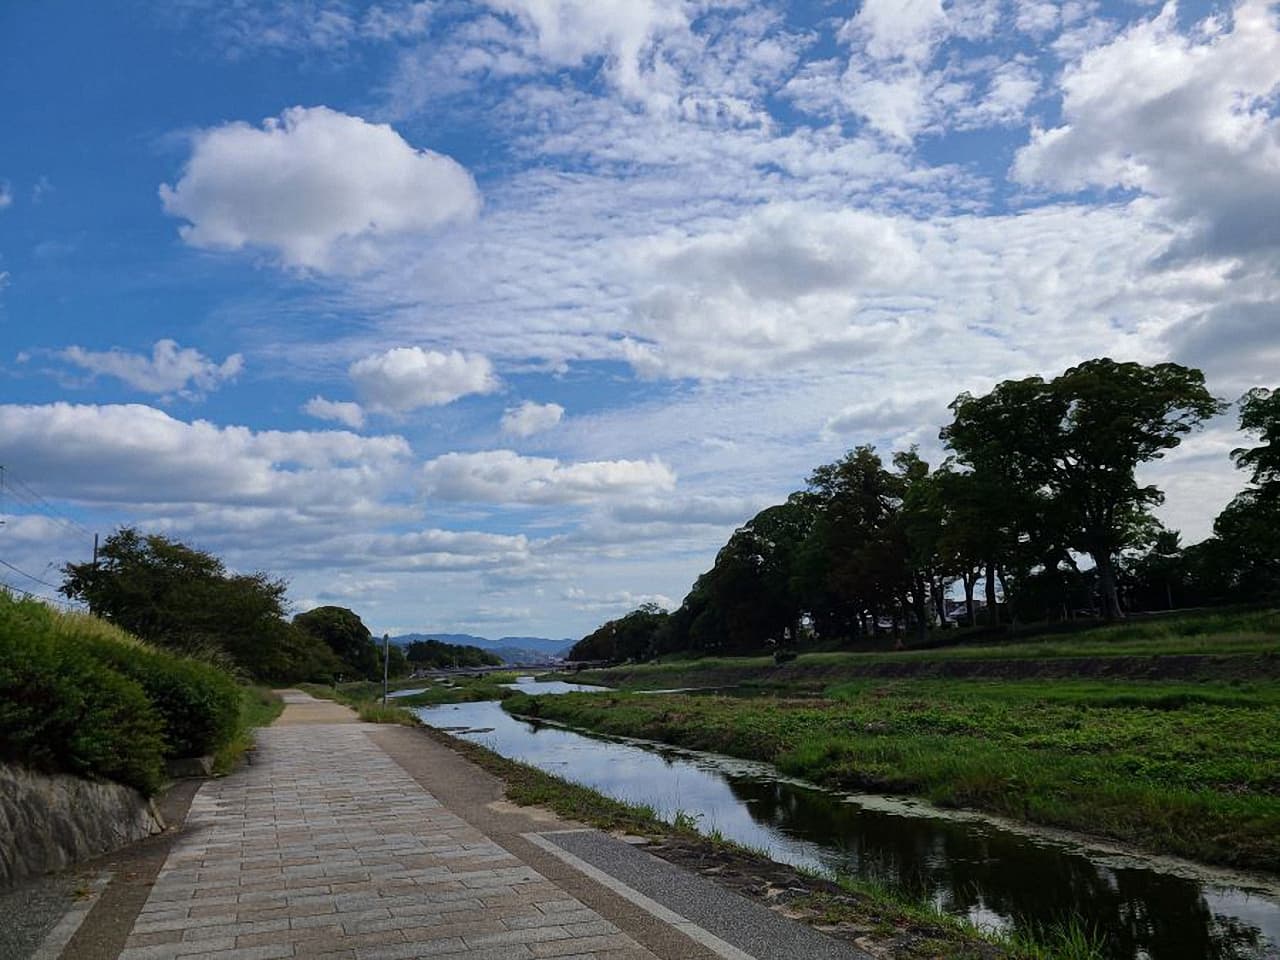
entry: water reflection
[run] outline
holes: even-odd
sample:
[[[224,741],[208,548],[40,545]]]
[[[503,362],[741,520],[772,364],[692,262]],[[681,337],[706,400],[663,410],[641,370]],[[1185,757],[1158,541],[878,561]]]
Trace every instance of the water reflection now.
[[[464,728],[463,733],[502,754],[626,801],[648,803],[668,819],[678,811],[699,814],[701,828],[768,851],[777,860],[799,865],[820,866],[899,885],[930,898],[948,912],[1002,925],[1050,924],[1075,915],[1105,934],[1108,956],[1124,960],[1237,960],[1280,957],[1280,904],[1240,890],[1209,885],[1148,869],[1102,864],[1071,848],[1038,841],[984,822],[889,812],[778,777],[765,765],[630,741],[618,742],[512,718],[493,702],[422,708],[419,714],[431,725]],[[525,680],[520,688],[545,693],[554,691]]]

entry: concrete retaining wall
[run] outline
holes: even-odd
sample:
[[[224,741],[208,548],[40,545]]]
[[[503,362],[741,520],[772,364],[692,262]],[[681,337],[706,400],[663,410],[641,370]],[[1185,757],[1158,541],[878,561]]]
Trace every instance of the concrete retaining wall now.
[[[67,775],[47,775],[0,763],[0,889],[12,885],[24,878],[60,868],[97,856],[162,831],[164,826],[151,803],[135,790],[118,784],[85,780]]]

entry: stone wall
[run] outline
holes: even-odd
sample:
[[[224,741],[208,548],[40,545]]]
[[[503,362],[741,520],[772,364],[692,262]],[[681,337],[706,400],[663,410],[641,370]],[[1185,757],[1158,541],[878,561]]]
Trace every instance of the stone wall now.
[[[42,775],[16,766],[0,764],[0,889],[12,885],[24,878],[60,868],[97,856],[162,831],[164,827],[152,804],[135,790],[115,783],[86,780],[67,775]]]

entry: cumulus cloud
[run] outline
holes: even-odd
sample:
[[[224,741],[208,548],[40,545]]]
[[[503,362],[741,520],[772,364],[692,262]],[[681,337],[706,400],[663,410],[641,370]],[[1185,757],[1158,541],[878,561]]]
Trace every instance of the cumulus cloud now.
[[[404,465],[410,452],[407,442],[398,436],[366,437],[343,431],[254,431],[240,426],[219,426],[203,420],[187,422],[145,405],[78,405],[55,403],[42,405],[0,405],[0,461],[22,463],[25,476],[47,494],[89,502],[123,504],[238,504],[251,506],[348,503],[379,494]]]
[[[363,408],[356,402],[332,401],[320,396],[315,396],[308,400],[302,407],[303,412],[318,419],[327,420],[341,423],[349,427],[357,429],[364,425],[365,418]]]
[[[905,59],[913,61],[923,61],[929,58],[935,45],[947,33],[947,16],[942,7],[941,0],[864,0],[859,12],[848,22],[842,32],[842,39],[860,38],[870,55],[878,59]]]
[[[685,0],[483,0],[490,8],[516,18],[526,32],[530,42],[525,47],[525,53],[561,66],[576,66],[591,57],[605,56],[607,73],[624,93],[640,99],[651,99],[664,84],[664,63],[653,56],[652,45],[657,36],[687,33],[689,24]]]
[[[59,354],[65,360],[94,374],[114,377],[143,392],[155,394],[177,394],[192,395],[211,390],[236,377],[243,368],[243,356],[234,353],[219,364],[193,348],[182,348],[172,339],[161,339],[154,344],[151,355],[133,353],[114,348],[108,351],[91,351],[79,346],[68,347]]]
[[[239,121],[201,131],[193,136],[191,155],[177,184],[159,187],[165,212],[188,221],[179,231],[185,242],[196,247],[228,251],[254,246],[275,252],[286,265],[323,271],[340,268],[349,258],[338,257],[339,248],[387,237],[429,231],[445,223],[473,218],[480,206],[480,194],[470,174],[452,158],[411,146],[390,125],[373,123],[323,107],[296,107],[265,121],[260,129]]]
[[[876,295],[902,290],[915,276],[921,261],[916,240],[899,220],[851,210],[833,212],[786,204],[770,205],[722,229],[691,237],[675,237],[654,241],[641,257],[641,268],[665,281],[637,301],[632,319],[635,337],[624,344],[624,356],[643,375],[718,377],[741,372],[778,371],[818,361],[863,356],[889,346],[896,340],[897,318],[858,315],[858,309]]]
[[[649,494],[673,489],[676,481],[675,473],[659,459],[595,461],[564,463],[552,458],[524,457],[508,449],[473,453],[449,453],[427,462],[422,469],[423,487],[429,495],[445,500],[506,504],[551,504],[582,503],[610,497]]]
[[[561,405],[553,403],[542,404],[532,401],[527,401],[517,406],[506,410],[501,420],[501,429],[505,433],[524,438],[551,429],[563,419],[564,409]]]
[[[1139,191],[1161,199],[1167,212],[1192,230],[1175,245],[1173,256],[1254,256],[1280,247],[1280,119],[1275,110],[1275,97],[1280,88],[1280,15],[1270,0],[1242,0],[1227,19],[1215,14],[1184,31],[1179,28],[1176,4],[1168,2],[1157,15],[1127,28],[1113,39],[1085,52],[1078,62],[1066,70],[1061,83],[1063,124],[1034,132],[1029,143],[1018,151],[1011,172],[1021,183],[1069,191],[1097,187]]]
[[[1270,300],[1232,301],[1219,304],[1170,328],[1165,340],[1176,359],[1206,370],[1211,387],[1235,398],[1254,386],[1274,386],[1280,366],[1280,296]]]
[[[424,407],[445,405],[466,395],[491,393],[501,385],[489,360],[485,356],[452,351],[446,353],[414,347],[401,347],[368,356],[352,364],[348,372],[366,408],[383,413],[400,414]]]

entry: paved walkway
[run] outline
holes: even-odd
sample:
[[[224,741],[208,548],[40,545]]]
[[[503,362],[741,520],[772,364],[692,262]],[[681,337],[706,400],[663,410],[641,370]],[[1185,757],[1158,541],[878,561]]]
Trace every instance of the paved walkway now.
[[[185,957],[195,960],[261,960],[288,957],[376,960],[454,954],[472,958],[593,957],[628,960],[655,956],[442,806],[369,739],[366,725],[351,723],[346,709],[293,694],[281,724],[261,732],[255,764],[239,775],[208,783],[195,798],[188,816],[189,833],[173,848],[133,929],[120,960]]]
[[[741,951],[660,905],[638,909],[647,900],[566,852],[546,854],[567,823],[479,799],[497,785],[459,757],[415,732],[356,723],[347,709],[290,691],[279,723],[261,732],[254,764],[230,777],[205,783],[192,803],[185,830],[171,850],[130,933],[119,960],[265,960],[288,957],[370,960],[444,956],[499,960],[675,960],[762,956],[768,953]],[[443,805],[422,783],[440,783],[454,807],[485,827],[485,833]],[[533,823],[547,831],[515,833]]]

